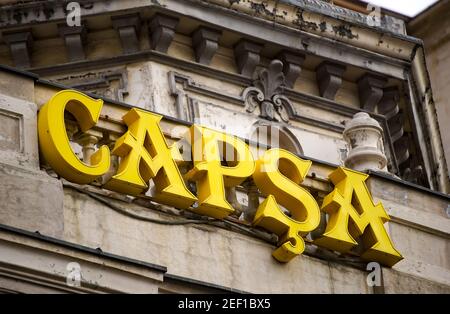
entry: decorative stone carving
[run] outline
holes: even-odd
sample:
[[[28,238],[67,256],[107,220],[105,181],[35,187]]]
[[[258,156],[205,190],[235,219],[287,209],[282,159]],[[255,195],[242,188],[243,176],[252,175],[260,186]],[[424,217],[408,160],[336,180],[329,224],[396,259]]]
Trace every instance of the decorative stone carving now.
[[[139,36],[141,25],[139,14],[126,14],[128,15],[114,16],[111,18],[113,26],[118,32],[120,37],[123,51],[123,53],[128,54],[138,52],[140,48],[139,45]]]
[[[345,140],[347,141],[350,148],[347,158],[345,160],[345,166],[360,171],[370,170],[381,171],[386,167],[387,159],[382,148],[382,136],[383,132],[379,123],[368,114],[364,112],[359,112],[354,115],[353,119],[348,122],[343,134]]]
[[[218,48],[218,41],[222,33],[220,31],[205,27],[201,26],[193,33],[192,39],[196,57],[196,61],[202,64],[209,65],[215,53]]]
[[[264,118],[268,120],[277,121],[281,120],[285,122],[289,122],[289,117],[292,112],[292,105],[289,99],[283,95],[284,80],[283,67],[283,63],[279,60],[273,60],[267,69],[263,69],[258,72],[257,78],[254,82],[254,86],[246,88],[243,92],[243,99],[245,100],[247,112],[253,112],[258,106],[260,109],[260,117]]]
[[[358,85],[360,102],[361,108],[365,109],[365,110],[373,112],[381,99],[383,95],[383,89],[387,81],[384,77],[369,73],[364,74],[358,81]]]
[[[263,46],[259,44],[246,40],[241,40],[235,45],[234,50],[236,63],[240,74],[247,76],[252,76],[254,71],[260,60],[260,52]]]
[[[70,62],[84,60],[85,58],[84,44],[86,39],[86,29],[84,25],[71,27],[64,23],[58,25],[59,34],[63,38],[65,43],[68,59]]]
[[[341,85],[342,81],[342,76],[346,69],[345,66],[328,61],[323,61],[316,69],[317,80],[319,87],[319,91],[321,96],[328,99],[334,100],[337,92]]]
[[[151,47],[155,50],[161,52],[166,53],[174,37],[176,27],[179,21],[178,19],[164,14],[157,13],[151,20],[149,25],[151,36]]]
[[[33,42],[33,38],[30,30],[24,30],[17,32],[3,33],[3,38],[9,47],[10,51],[14,64],[18,68],[27,68],[31,67],[31,58],[30,54]]]
[[[283,72],[285,76],[285,83],[287,87],[292,89],[301,71],[301,67],[305,59],[305,55],[301,54],[297,54],[287,51],[283,51],[277,56],[283,63]]]

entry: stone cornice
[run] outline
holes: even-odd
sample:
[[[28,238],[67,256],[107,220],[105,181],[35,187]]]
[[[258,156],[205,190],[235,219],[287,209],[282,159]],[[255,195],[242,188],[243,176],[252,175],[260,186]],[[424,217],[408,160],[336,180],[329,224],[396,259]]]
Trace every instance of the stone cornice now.
[[[198,19],[220,30],[224,30],[236,33],[250,41],[255,38],[266,45],[275,45],[281,48],[304,54],[311,54],[332,60],[338,60],[345,63],[397,78],[405,79],[404,68],[409,66],[410,50],[414,48],[411,42],[405,42],[398,49],[404,56],[392,55],[392,50],[383,53],[369,50],[366,42],[362,48],[360,44],[361,40],[356,39],[346,43],[338,28],[332,31],[332,24],[326,26],[336,38],[329,38],[326,33],[314,34],[313,29],[304,29],[305,21],[298,20],[307,18],[297,8],[290,6],[289,19],[296,18],[290,25],[287,17],[285,21],[270,21],[259,16],[250,17],[246,14],[216,5],[212,3],[208,4],[204,1],[192,0],[181,1],[171,0],[159,0],[160,5],[154,3],[144,5],[134,0],[121,1],[107,7],[103,0],[89,1],[90,7],[82,1],[82,21],[86,22],[98,15],[113,15],[124,10],[128,13],[139,12],[143,15],[148,15],[153,7],[157,7],[158,12],[174,14],[187,14],[193,18]],[[23,12],[18,12],[16,16],[22,27],[29,26],[36,27],[40,24],[51,23],[59,23],[65,21],[65,14],[60,4],[52,4],[56,6],[47,14],[49,18],[43,18],[44,14],[42,4],[33,2],[27,5],[41,5],[39,16],[30,7],[24,6]],[[7,8],[1,8],[0,13],[0,27],[6,31],[12,29],[17,30],[17,22],[12,19]],[[383,37],[383,45],[398,47],[387,38]],[[378,40],[374,38],[370,41],[375,45]],[[266,32],[260,33],[261,27],[265,28]],[[145,19],[141,16],[144,23],[150,23]],[[222,25],[228,25],[225,29]]]
[[[371,26],[368,21],[367,16],[357,12],[316,0],[301,0],[267,1],[263,3],[249,1],[245,3],[240,1],[216,0],[187,0],[183,1],[171,0],[159,0],[143,4],[142,1],[134,0],[118,1],[110,5],[108,1],[102,0],[92,0],[86,1],[80,0],[81,11],[84,18],[102,14],[106,11],[110,13],[133,10],[142,12],[146,9],[157,8],[174,12],[180,6],[195,6],[200,5],[207,8],[214,6],[233,10],[233,12],[241,12],[253,17],[250,19],[258,18],[281,24],[288,25],[308,31],[323,30],[323,25],[316,25],[297,15],[304,11],[319,15],[325,16],[339,23],[360,27],[383,36],[386,40],[379,46],[388,46],[389,37],[415,44],[421,44],[421,40],[413,37],[401,34],[394,25],[401,23],[394,18],[384,15],[379,26]],[[14,28],[19,26],[32,25],[51,22],[60,22],[65,19],[67,13],[63,2],[34,1],[25,3],[5,5],[0,9],[0,28]],[[334,33],[346,36],[339,30],[335,29]],[[284,10],[286,9],[292,10],[293,14]],[[304,28],[305,24],[313,29]]]

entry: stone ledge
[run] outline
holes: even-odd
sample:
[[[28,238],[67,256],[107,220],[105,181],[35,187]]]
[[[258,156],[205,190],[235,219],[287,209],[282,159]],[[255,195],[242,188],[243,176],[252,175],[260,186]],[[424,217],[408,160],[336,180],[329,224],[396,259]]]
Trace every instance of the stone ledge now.
[[[392,269],[387,268],[383,268],[383,287],[384,293],[392,294],[407,293],[415,293],[419,294],[426,293],[443,293],[447,294],[450,293],[450,286],[440,283],[403,273],[403,272]]]
[[[147,264],[140,261],[128,259],[79,245],[40,235],[31,234],[23,230],[0,225],[0,287],[12,288],[20,292],[30,293],[56,292],[60,293],[75,292],[99,293],[112,292],[139,293],[157,293],[165,272],[166,268],[161,266]],[[68,267],[71,262],[80,267],[81,279],[81,287],[75,287],[67,285],[66,280],[72,268]]]

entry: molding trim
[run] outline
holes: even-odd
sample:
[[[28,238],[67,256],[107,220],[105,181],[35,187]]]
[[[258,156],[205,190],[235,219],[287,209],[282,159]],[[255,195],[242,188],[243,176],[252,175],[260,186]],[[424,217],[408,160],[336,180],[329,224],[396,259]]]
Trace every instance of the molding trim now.
[[[62,84],[82,91],[96,94],[122,102],[124,101],[124,96],[128,95],[128,75],[125,68],[120,68],[118,69],[114,69],[108,70],[74,74],[67,76],[52,77],[51,80],[59,84]],[[112,81],[118,81],[117,86],[113,86]]]

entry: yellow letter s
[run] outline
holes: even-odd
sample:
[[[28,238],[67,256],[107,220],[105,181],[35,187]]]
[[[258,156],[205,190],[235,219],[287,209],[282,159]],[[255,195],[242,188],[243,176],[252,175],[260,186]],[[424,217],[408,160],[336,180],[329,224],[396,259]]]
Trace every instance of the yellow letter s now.
[[[278,260],[282,262],[287,262],[304,251],[305,246],[302,236],[303,235],[313,230],[319,225],[320,219],[320,211],[318,205],[312,195],[298,184],[304,180],[311,165],[311,161],[306,161],[283,149],[269,149],[256,163],[256,170],[253,175],[254,181],[263,194],[267,196],[266,200],[259,206],[254,219],[253,224],[264,228],[276,234],[280,237],[280,247],[273,252],[273,256]],[[277,201],[290,211],[292,218],[286,215],[278,205]]]

